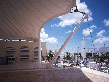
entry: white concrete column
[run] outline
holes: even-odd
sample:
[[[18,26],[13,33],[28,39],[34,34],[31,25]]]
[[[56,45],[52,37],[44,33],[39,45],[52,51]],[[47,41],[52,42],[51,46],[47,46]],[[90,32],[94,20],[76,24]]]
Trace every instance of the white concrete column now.
[[[81,41],[82,47],[81,54],[83,58],[83,61],[85,57],[86,59],[86,48],[85,47],[86,43],[84,39]]]
[[[40,65],[41,63],[41,41],[39,39],[38,46],[38,59]]]
[[[92,53],[92,57],[94,57],[93,52]]]
[[[19,60],[20,62],[20,46],[15,46],[15,55],[17,63]]]
[[[75,60],[74,63],[76,67],[77,58],[77,55],[75,55]]]
[[[34,61],[34,53],[33,46],[29,46],[29,59],[30,61]]]

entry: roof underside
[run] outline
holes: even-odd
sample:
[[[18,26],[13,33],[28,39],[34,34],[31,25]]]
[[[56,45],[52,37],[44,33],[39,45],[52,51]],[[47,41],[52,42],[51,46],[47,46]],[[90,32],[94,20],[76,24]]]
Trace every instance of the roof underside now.
[[[76,2],[76,0],[0,0],[0,38],[5,39],[5,38],[12,39],[17,39],[34,40],[38,40],[39,38],[40,31],[44,24],[56,17],[61,16],[59,15],[65,14],[69,12],[70,12],[70,8],[74,6],[75,6]]]

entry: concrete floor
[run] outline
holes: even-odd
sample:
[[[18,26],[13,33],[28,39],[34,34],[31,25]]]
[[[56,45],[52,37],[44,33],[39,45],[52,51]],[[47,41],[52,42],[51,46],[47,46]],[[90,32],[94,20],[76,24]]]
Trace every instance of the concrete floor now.
[[[31,70],[33,69],[29,70],[20,70],[14,71],[16,70],[12,71],[0,71],[0,82],[109,82],[109,78],[103,76],[97,75],[84,71],[80,70],[82,69],[76,68],[64,68],[66,69],[62,68],[61,69],[59,68],[57,69],[35,69]]]
[[[56,68],[56,67],[52,69],[45,69],[45,65],[43,63],[41,68],[40,68],[37,62],[30,62],[24,61],[22,62],[23,61],[19,62],[13,63],[6,65],[0,65],[0,82],[109,82],[109,74],[108,74],[101,72],[91,69],[83,67],[81,69],[76,67],[72,67],[60,68]]]

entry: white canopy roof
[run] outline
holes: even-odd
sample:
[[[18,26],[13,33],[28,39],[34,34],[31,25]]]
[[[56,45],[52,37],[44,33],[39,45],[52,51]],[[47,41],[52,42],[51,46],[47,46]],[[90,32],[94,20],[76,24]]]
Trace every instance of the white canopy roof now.
[[[56,17],[61,15],[70,12],[70,8],[76,5],[76,0],[0,0],[0,38],[5,39],[5,38],[12,39],[17,39],[34,40],[38,40],[39,38],[40,31],[44,24]]]

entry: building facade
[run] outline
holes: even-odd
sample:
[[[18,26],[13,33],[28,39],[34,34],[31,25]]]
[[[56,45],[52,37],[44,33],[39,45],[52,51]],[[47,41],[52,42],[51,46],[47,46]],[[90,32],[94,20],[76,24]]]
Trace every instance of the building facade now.
[[[39,56],[38,52],[39,54],[38,42],[34,42],[22,41],[5,41],[1,40],[0,43],[0,57],[8,57],[9,62],[13,62],[17,61],[15,62],[26,60],[33,61],[38,60],[39,57],[38,54]],[[46,44],[47,43],[43,42],[41,44],[41,56],[45,57],[46,55]]]

